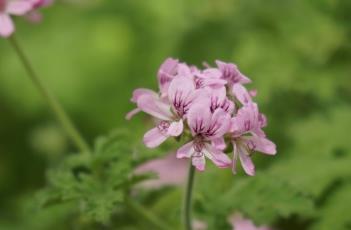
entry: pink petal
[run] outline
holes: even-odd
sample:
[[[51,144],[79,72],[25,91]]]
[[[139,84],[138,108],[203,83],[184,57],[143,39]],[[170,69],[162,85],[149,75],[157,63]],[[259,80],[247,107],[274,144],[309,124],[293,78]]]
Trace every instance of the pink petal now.
[[[251,82],[252,81],[241,73],[236,65],[232,63],[227,63],[217,60],[216,63],[219,69],[222,73],[222,78],[226,79],[229,83],[234,84],[238,83],[242,84],[246,84]]]
[[[226,89],[224,86],[219,88],[214,89],[210,88],[206,88],[206,89],[209,93],[211,98],[211,109],[214,110],[222,105],[222,104],[226,98]]]
[[[133,95],[131,99],[132,102],[137,103],[138,99],[142,96],[144,95],[148,95],[152,96],[156,98],[158,97],[158,94],[155,92],[149,89],[142,88],[138,88],[133,91]]]
[[[271,141],[264,137],[262,137],[254,135],[255,136],[248,137],[246,142],[249,147],[256,151],[257,151],[268,154],[269,155],[275,155],[276,153],[276,145]]]
[[[222,75],[221,71],[220,71],[216,68],[209,68],[205,69],[202,73],[202,74],[199,75],[199,77],[204,78],[214,78],[219,79]]]
[[[176,158],[174,153],[170,153],[164,157],[151,160],[145,163],[140,166],[135,170],[135,174],[143,174],[147,172],[154,172],[158,174],[158,178],[152,179],[143,182],[138,186],[145,188],[153,189],[157,189],[164,186],[174,186],[183,184],[186,180],[188,164],[187,160],[181,160]]]
[[[237,166],[236,166],[238,158],[238,148],[237,144],[233,141],[232,143],[233,149],[233,153],[232,166],[232,170],[233,174],[236,174],[237,172]]]
[[[258,112],[258,108],[256,104],[254,103],[248,103],[238,110],[237,116],[233,118],[231,122],[231,126],[230,130],[236,134],[243,134],[247,132],[258,130],[260,127],[259,128]]]
[[[197,102],[197,103],[192,105],[192,106],[189,110],[187,116],[188,123],[190,128],[191,128],[193,135],[198,134],[200,134],[208,129],[211,122],[211,117],[212,117],[210,109],[210,104],[209,106],[208,100],[204,99],[202,102],[202,100]]]
[[[136,108],[134,109],[126,114],[125,120],[126,119],[127,120],[129,120],[135,115],[141,111],[139,108]]]
[[[169,128],[168,129],[167,135],[172,136],[178,136],[182,134],[183,130],[183,120],[178,120],[180,121],[173,122],[171,123]]]
[[[238,148],[237,148],[240,161],[243,168],[247,175],[254,176],[255,174],[255,167],[249,155],[249,154],[245,148],[245,147],[239,145]]]
[[[214,68],[209,68],[201,72],[199,71],[195,73],[197,78],[196,79],[197,83],[198,81],[197,88],[207,87],[216,88],[223,87],[227,82],[226,80],[222,79],[221,78],[222,74],[218,69]]]
[[[168,121],[172,119],[172,114],[170,110],[170,105],[166,104],[160,100],[150,95],[143,95],[138,98],[137,104],[138,106],[142,111],[162,120],[166,120]]]
[[[195,87],[193,79],[184,76],[180,76],[176,78],[170,83],[168,90],[168,96],[169,100],[173,107],[180,117],[181,117],[188,111],[194,96]]]
[[[206,165],[205,156],[203,155],[199,156],[193,156],[192,159],[192,164],[196,169],[200,171],[204,171],[205,169],[205,163]]]
[[[218,137],[220,138],[216,138],[212,140],[212,143],[213,147],[220,150],[224,150],[226,148],[226,144],[224,138],[222,137]]]
[[[251,96],[250,95],[246,88],[240,84],[234,84],[232,90],[232,91],[234,95],[239,101],[240,103],[244,105],[249,103],[252,102]]]
[[[15,1],[8,1],[6,8],[6,12],[10,14],[17,15],[23,15],[27,13],[31,10],[32,10],[32,6],[31,2],[27,1],[19,0]]]
[[[167,58],[161,65],[158,72],[157,76],[158,76],[159,87],[162,94],[166,96],[167,92],[169,84],[173,79],[177,72],[178,62],[178,60],[170,58]]]
[[[180,148],[177,151],[177,155],[176,153],[177,158],[189,158],[193,155],[194,151],[193,147],[193,143],[192,141],[184,145]]]
[[[230,158],[224,153],[221,151],[214,148],[208,144],[206,144],[206,146],[203,150],[204,153],[206,157],[210,159],[215,165],[221,168],[226,168],[231,166],[232,162]]]
[[[181,64],[178,64],[178,72],[177,77],[183,76],[184,77],[191,78],[192,80],[193,76],[192,72],[189,66],[183,63],[179,63]]]
[[[212,140],[223,136],[224,134],[228,132],[231,124],[231,118],[229,114],[225,111],[223,109],[219,108],[220,109],[216,109],[213,114],[211,120],[209,127],[209,131],[212,135],[208,138]],[[212,130],[215,130],[215,132],[210,131]]]
[[[1,13],[0,14],[0,36],[5,37],[9,37],[14,31],[14,27],[13,22],[9,15]]]
[[[147,132],[144,136],[144,144],[149,148],[154,148],[158,146],[164,142],[164,141],[169,137],[161,133],[158,127],[155,127]]]
[[[207,78],[205,79],[201,79],[203,80],[203,84],[201,85],[206,86],[208,86],[212,88],[216,88],[224,86],[227,82],[226,80],[214,78]]]
[[[267,119],[265,115],[261,113],[259,113],[258,118],[259,126],[262,128],[267,126]]]
[[[224,109],[227,113],[232,114],[235,110],[235,106],[234,102],[233,102],[230,100],[226,98],[220,107],[220,108]]]

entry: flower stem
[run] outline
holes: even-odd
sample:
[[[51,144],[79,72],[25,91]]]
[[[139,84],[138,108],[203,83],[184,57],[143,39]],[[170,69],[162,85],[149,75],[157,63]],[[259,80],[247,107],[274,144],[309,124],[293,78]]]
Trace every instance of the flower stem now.
[[[126,196],[125,197],[125,201],[126,205],[133,213],[131,214],[136,215],[137,215],[144,219],[146,221],[151,225],[157,229],[164,230],[169,230],[170,228],[161,220],[151,212],[139,204],[133,201],[130,197]]]
[[[45,86],[40,79],[34,70],[29,60],[24,53],[18,43],[15,37],[11,36],[9,40],[12,46],[16,52],[18,57],[23,65],[28,75],[32,81],[43,97],[47,102],[53,112],[71,140],[73,141],[76,146],[82,153],[86,153],[90,152],[88,145],[85,141],[64,110],[60,104],[57,100]]]
[[[184,229],[187,230],[192,230],[191,208],[193,206],[191,205],[192,199],[192,193],[194,181],[195,172],[195,168],[192,164],[191,160],[190,159],[189,173],[188,171],[187,186],[185,192],[184,207],[183,211],[184,217],[183,215]]]

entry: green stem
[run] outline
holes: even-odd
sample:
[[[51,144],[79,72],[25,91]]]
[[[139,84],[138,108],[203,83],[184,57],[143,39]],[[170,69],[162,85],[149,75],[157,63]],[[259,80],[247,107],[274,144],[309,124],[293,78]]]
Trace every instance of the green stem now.
[[[135,202],[127,195],[125,197],[125,202],[127,207],[131,210],[133,215],[139,216],[149,223],[149,224],[157,229],[164,230],[169,230],[170,228],[161,220],[151,212],[139,204]]]
[[[195,172],[195,168],[192,164],[191,159],[189,169],[187,181],[187,186],[185,191],[184,208],[183,212],[184,216],[183,215],[184,229],[187,230],[192,230],[191,208],[192,206],[192,193],[194,181]]]
[[[8,39],[16,52],[28,75],[43,97],[47,102],[53,112],[54,113],[69,137],[73,141],[76,146],[82,153],[86,153],[90,151],[89,147],[80,134],[60,104],[56,99],[41,81],[31,65],[29,60],[24,53],[13,35]]]

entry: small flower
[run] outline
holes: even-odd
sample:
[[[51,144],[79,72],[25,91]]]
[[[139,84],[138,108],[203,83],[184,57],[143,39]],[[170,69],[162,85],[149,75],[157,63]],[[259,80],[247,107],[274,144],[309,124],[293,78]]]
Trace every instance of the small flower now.
[[[240,160],[244,170],[247,174],[253,176],[255,173],[255,168],[253,163],[250,157],[252,151],[258,151],[270,155],[276,155],[276,147],[274,143],[267,139],[264,132],[260,129],[266,125],[266,120],[265,116],[259,113],[257,105],[253,103],[250,103],[241,108],[237,113],[236,117],[232,118],[231,134],[231,138],[233,147],[233,168],[232,166],[233,173],[236,173],[236,163],[239,156]]]
[[[177,152],[177,158],[192,158],[192,163],[198,170],[203,171],[205,168],[205,156],[211,160],[219,167],[225,168],[231,165],[231,161],[227,155],[220,150],[217,149],[210,144],[212,140],[217,139],[221,137],[228,131],[230,124],[230,115],[222,109],[216,109],[212,115],[209,104],[208,105],[207,100],[204,100],[191,107],[188,114],[188,124],[190,128],[193,138],[193,140],[180,148]]]
[[[165,141],[169,137],[173,136],[174,137],[179,136],[183,131],[183,120],[188,111],[191,104],[196,99],[196,93],[194,84],[192,79],[181,75],[170,83],[168,91],[168,99],[159,97],[149,91],[143,91],[136,94],[134,99],[137,103],[139,109],[151,115],[160,120],[157,126],[149,131],[144,136],[144,142],[146,146],[152,148],[156,147]]]
[[[247,77],[245,76],[241,73],[236,65],[231,63],[227,63],[217,60],[216,63],[218,67],[222,74],[222,78],[227,81],[229,85],[238,84],[244,84],[251,83],[251,80]]]
[[[222,74],[222,79],[225,79],[230,89],[232,94],[236,97],[239,102],[243,104],[246,104],[252,101],[250,93],[247,90],[243,85],[243,84],[247,84],[252,82],[251,81],[248,77],[245,76],[241,73],[236,65],[231,63],[227,63],[217,60],[216,63],[218,67]]]
[[[133,95],[131,99],[131,102],[136,103],[140,97],[144,95],[148,95],[154,97],[156,99],[158,98],[158,94],[155,92],[151,90],[142,88],[140,88],[133,91]],[[128,120],[129,120],[135,115],[141,111],[141,109],[140,108],[136,108],[131,111],[127,113],[126,118]]]
[[[5,37],[5,38],[10,36],[15,30],[15,28],[12,20],[10,15],[14,15],[19,16],[24,15],[29,12],[32,8],[32,4],[30,1],[26,0],[0,0],[0,36]]]

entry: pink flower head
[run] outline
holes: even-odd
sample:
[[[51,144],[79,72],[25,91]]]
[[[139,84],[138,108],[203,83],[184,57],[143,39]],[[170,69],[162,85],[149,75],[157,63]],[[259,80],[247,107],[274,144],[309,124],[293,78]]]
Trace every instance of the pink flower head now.
[[[29,12],[32,8],[32,5],[30,1],[26,0],[0,0],[0,36],[5,37],[5,38],[10,36],[15,30],[15,28],[12,20],[10,16],[10,15],[14,15],[19,16],[24,15]]]
[[[198,170],[203,171],[205,168],[205,156],[211,160],[219,167],[225,168],[231,165],[231,161],[227,155],[220,150],[213,147],[210,143],[214,140],[221,137],[228,131],[230,124],[230,115],[222,109],[219,108],[214,111],[214,113],[211,113],[209,104],[208,104],[206,99],[200,103],[193,105],[189,111],[188,118],[188,124],[190,128],[193,138],[193,140],[180,148],[177,152],[177,158],[192,158],[192,163]]]
[[[253,176],[255,173],[255,168],[253,163],[250,157],[252,151],[258,151],[270,155],[276,155],[276,147],[274,143],[267,139],[265,133],[260,129],[266,125],[266,120],[265,116],[259,113],[257,105],[253,103],[250,103],[241,108],[238,112],[236,116],[232,119],[231,132],[233,148],[233,173],[236,173],[236,163],[239,156],[240,160],[244,170],[247,174]]]
[[[250,151],[258,151],[272,155],[276,153],[275,145],[267,139],[262,129],[268,124],[265,116],[258,112],[258,107],[251,99],[257,95],[256,89],[249,91],[243,86],[252,81],[243,75],[234,64],[216,61],[218,68],[213,68],[206,64],[204,71],[194,66],[190,66],[175,59],[169,58],[161,65],[157,75],[159,86],[159,92],[141,88],[134,91],[131,101],[138,107],[127,114],[127,120],[138,112],[142,111],[154,117],[157,125],[144,135],[144,142],[147,147],[153,148],[158,146],[170,137],[182,136],[189,139],[177,152],[177,158],[191,158],[193,165],[200,171],[205,170],[205,157],[209,159],[220,168],[226,168],[233,164],[233,172],[236,173],[236,162],[239,157],[247,174],[254,175],[254,166],[250,157]],[[224,153],[226,146],[232,142],[234,153],[233,161]]]

